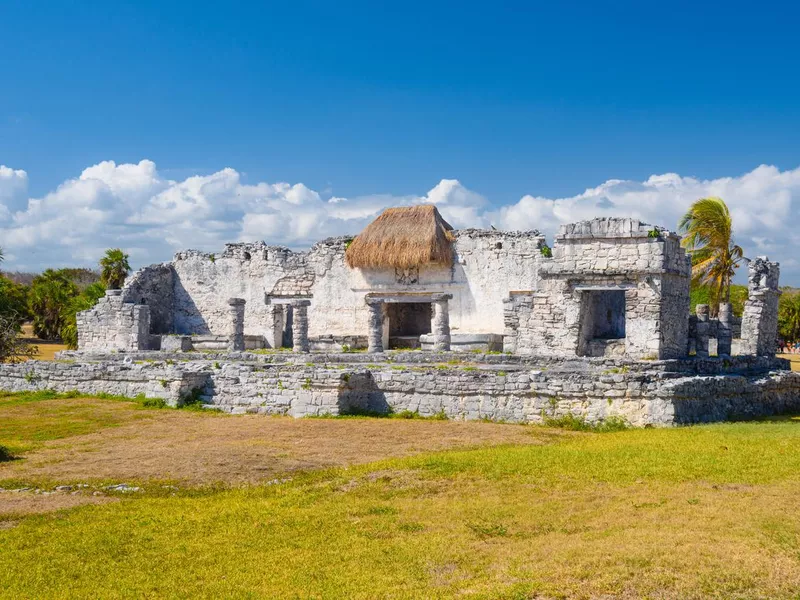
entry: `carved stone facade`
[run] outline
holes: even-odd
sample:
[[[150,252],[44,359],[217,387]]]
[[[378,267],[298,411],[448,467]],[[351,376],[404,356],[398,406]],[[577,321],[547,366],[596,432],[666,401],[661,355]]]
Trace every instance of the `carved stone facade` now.
[[[172,262],[143,268],[131,277],[124,288],[79,317],[79,345],[86,350],[138,350],[150,346],[150,336],[180,335],[180,342],[165,338],[165,350],[227,346],[230,350],[290,347],[299,352],[364,348],[377,353],[397,348],[497,350],[535,356],[658,359],[731,354],[734,323],[729,306],[723,304],[719,318],[711,319],[702,305],[695,316],[689,317],[690,262],[676,234],[633,219],[605,218],[563,225],[555,237],[551,258],[542,256],[544,237],[537,232],[452,231],[453,264],[434,264],[404,269],[359,269],[345,265],[346,237],[324,240],[305,253],[263,244],[229,244],[221,255],[190,251],[178,253]],[[761,257],[750,264],[750,294],[741,328],[741,354],[775,354],[779,266]]]
[[[552,258],[541,262],[539,290],[528,294],[513,295],[506,301],[505,320],[510,349],[519,353],[553,356],[594,356],[648,358],[676,358],[685,356],[688,336],[689,286],[690,264],[677,235],[631,219],[597,219],[562,226],[555,239]]]

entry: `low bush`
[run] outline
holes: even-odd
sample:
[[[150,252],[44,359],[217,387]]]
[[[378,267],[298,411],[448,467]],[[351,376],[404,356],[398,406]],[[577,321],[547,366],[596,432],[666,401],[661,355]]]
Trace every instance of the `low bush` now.
[[[571,431],[597,432],[603,433],[627,430],[631,426],[624,418],[617,416],[611,416],[596,423],[588,423],[585,418],[569,414],[559,417],[545,417],[544,422],[544,426],[563,429]]]
[[[0,462],[7,462],[15,459],[16,458],[6,446],[0,445]]]

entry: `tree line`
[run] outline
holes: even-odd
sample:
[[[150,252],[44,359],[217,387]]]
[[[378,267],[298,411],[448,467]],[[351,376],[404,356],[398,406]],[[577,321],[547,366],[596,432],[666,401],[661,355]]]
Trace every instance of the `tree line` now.
[[[121,288],[130,270],[129,255],[117,248],[107,250],[99,262],[97,271],[81,268],[48,269],[32,278],[29,284],[16,282],[6,274],[0,273],[0,361],[25,359],[37,354],[35,350],[20,336],[24,322],[30,322],[35,336],[43,340],[61,342],[72,348],[77,348],[77,333],[76,316],[78,312],[92,308],[107,290]],[[2,248],[0,250],[0,263],[3,259]]]

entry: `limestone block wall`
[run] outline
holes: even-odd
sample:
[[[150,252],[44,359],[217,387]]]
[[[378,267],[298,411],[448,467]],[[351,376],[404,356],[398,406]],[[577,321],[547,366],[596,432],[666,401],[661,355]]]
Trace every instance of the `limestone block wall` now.
[[[687,355],[689,332],[690,288],[686,271],[676,275],[670,272],[660,275],[660,313],[659,317],[660,345],[658,352],[660,358],[680,358]],[[666,256],[676,257],[681,255],[669,253]],[[683,264],[685,268],[685,258]]]
[[[312,290],[313,299],[309,311],[309,335],[313,338],[326,335],[366,335],[370,315],[364,299],[368,293],[421,292],[439,292],[453,295],[449,305],[450,326],[453,333],[501,333],[503,329],[503,301],[510,291],[522,289],[535,289],[538,282],[538,269],[544,237],[535,232],[508,232],[477,230],[455,231],[455,264],[451,267],[428,266],[407,271],[350,269],[344,262],[345,240],[338,244],[317,244],[309,254],[309,261],[316,266],[317,277]]]
[[[272,331],[271,312],[265,302],[265,293],[290,272],[298,272],[304,268],[305,258],[285,248],[256,243],[252,244],[229,244],[221,254],[215,254],[189,250],[175,255],[172,265],[175,272],[173,310],[174,317],[173,332],[180,334],[209,334],[224,335],[227,331],[229,323],[227,302],[229,298],[241,298],[245,300],[245,334],[266,335]]]
[[[689,287],[690,265],[677,235],[632,219],[597,219],[562,226],[555,240],[552,259],[543,259],[540,264],[540,280],[538,289],[530,298],[530,304],[521,304],[516,324],[515,345],[518,352],[556,356],[590,356],[623,354],[630,357],[678,358],[686,354],[688,334]],[[614,294],[625,293],[624,339],[605,341],[596,329],[597,302],[605,302],[611,310]],[[515,318],[506,316],[506,324],[513,324]]]
[[[75,361],[32,361],[14,365],[6,364],[0,365],[0,389],[15,392],[47,390],[66,392],[76,390],[90,395],[107,394],[134,397],[142,395],[148,398],[163,398],[169,405],[176,406],[196,388],[206,384],[208,376],[202,369],[193,369],[188,364],[170,365],[164,362],[152,363],[126,363],[122,361],[74,362]]]
[[[742,348],[747,354],[766,355],[774,355],[777,349],[778,313],[779,298],[781,293],[779,289],[779,264],[769,261],[767,257],[759,257],[749,263],[748,284],[749,297],[745,304],[741,330]]]
[[[140,270],[126,283],[124,300],[149,305],[153,316],[153,333],[171,333],[187,335],[224,334],[228,326],[227,300],[233,297],[245,299],[245,335],[261,335],[273,346],[276,339],[276,308],[268,303],[271,299],[312,298],[308,311],[310,339],[367,335],[369,317],[364,297],[371,292],[442,292],[454,295],[449,307],[451,328],[454,333],[501,333],[503,329],[503,300],[510,291],[537,289],[538,269],[544,237],[535,232],[510,232],[466,230],[455,232],[456,263],[451,267],[422,267],[407,271],[350,269],[343,260],[348,238],[333,238],[317,243],[306,253],[263,244],[228,244],[222,253],[214,254],[190,250],[178,253],[169,265],[156,265]],[[287,311],[279,312],[285,327]]]
[[[78,313],[76,317],[78,334],[78,346],[81,350],[126,351],[148,350],[150,336],[150,310],[148,305],[136,305],[124,302],[120,290],[108,290],[93,308]]]
[[[145,267],[133,273],[126,281],[123,291],[122,298],[125,303],[142,304],[149,306],[151,334],[171,334],[173,329],[174,281],[175,271],[170,263],[162,263]]]
[[[446,366],[427,363],[430,355],[409,352],[409,364],[344,362],[355,357],[333,354],[317,365],[288,360],[280,362],[194,360],[190,362],[125,363],[121,359],[79,363],[34,361],[17,365],[0,365],[0,389],[16,391],[49,389],[165,398],[175,405],[196,389],[209,406],[233,413],[285,414],[295,416],[338,414],[358,409],[378,412],[409,410],[425,415],[443,413],[453,419],[488,419],[537,423],[569,414],[594,422],[616,416],[638,426],[714,421],[800,410],[800,373],[789,372],[787,361],[757,357],[675,361],[547,360],[540,363],[521,360],[509,364],[487,363],[477,366]]]

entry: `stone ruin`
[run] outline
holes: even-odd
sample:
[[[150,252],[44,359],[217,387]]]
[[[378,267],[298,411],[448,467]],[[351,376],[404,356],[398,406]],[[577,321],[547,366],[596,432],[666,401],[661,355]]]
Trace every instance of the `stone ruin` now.
[[[220,255],[186,250],[167,263],[145,267],[128,278],[123,290],[111,290],[95,307],[78,315],[79,351],[62,354],[66,362],[1,367],[0,388],[20,390],[47,387],[162,397],[177,405],[191,392],[210,407],[231,411],[301,415],[363,411],[415,410],[424,415],[443,411],[453,418],[485,418],[538,422],[569,413],[595,422],[616,415],[638,425],[680,423],[769,414],[800,408],[800,377],[776,356],[779,267],[764,257],[749,262],[749,298],[740,324],[725,303],[713,319],[705,304],[689,315],[690,260],[675,233],[631,219],[597,219],[561,226],[550,254],[541,233],[467,229],[455,232],[433,206],[390,209],[356,238],[331,238],[302,253],[262,243],[228,244]]]

